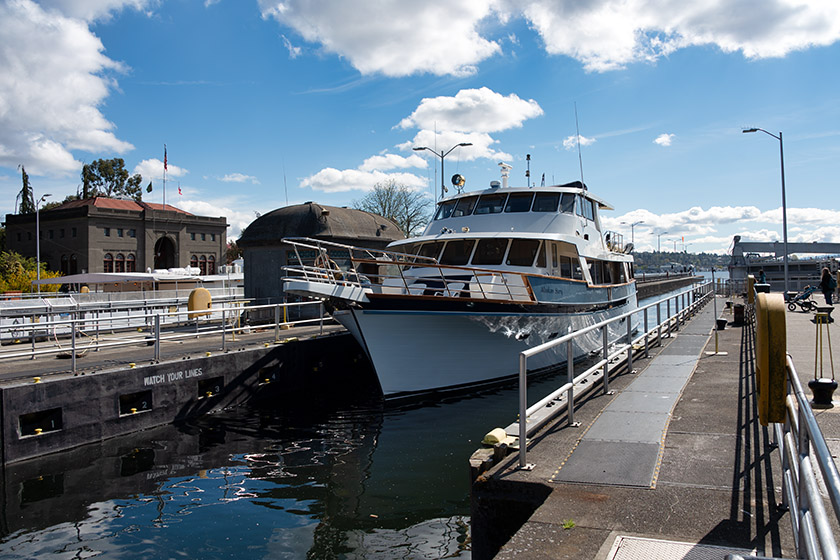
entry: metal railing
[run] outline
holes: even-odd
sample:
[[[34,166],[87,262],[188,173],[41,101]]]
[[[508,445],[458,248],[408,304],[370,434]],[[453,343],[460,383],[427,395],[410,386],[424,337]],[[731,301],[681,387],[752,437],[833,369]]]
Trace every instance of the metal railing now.
[[[526,462],[527,437],[562,412],[566,410],[568,425],[574,425],[574,405],[577,387],[582,394],[595,387],[598,381],[602,380],[604,393],[609,392],[609,375],[612,362],[626,354],[627,371],[632,371],[633,355],[636,350],[647,357],[652,340],[661,343],[664,336],[668,336],[713,297],[712,286],[710,282],[689,289],[568,334],[520,353],[519,384],[519,421],[506,428],[506,432],[518,429],[519,445],[519,467],[525,469],[531,468]],[[564,344],[566,344],[567,382],[531,407],[527,407],[527,364],[530,357]],[[599,329],[602,333],[601,358],[576,377],[573,355],[573,344],[576,339]],[[609,340],[609,326],[625,320],[627,325],[626,333],[612,341]],[[640,335],[633,339],[633,317],[642,314]],[[554,401],[562,398],[565,392],[566,406],[546,406]],[[648,318],[655,307],[656,322],[652,323]],[[664,306],[666,311],[664,319],[661,312]],[[674,305],[674,315],[671,309],[672,301]]]
[[[782,465],[782,505],[789,509],[797,557],[811,559],[840,560],[837,545],[814,471],[819,469],[836,519],[840,523],[840,475],[796,372],[792,358],[788,355],[786,361],[788,380],[788,394],[786,400],[787,419],[784,424],[777,423],[773,424],[774,445],[778,448]]]
[[[77,371],[76,357],[91,349],[98,351],[102,349],[141,345],[154,347],[151,359],[160,360],[162,343],[207,336],[221,336],[222,350],[226,350],[228,340],[235,341],[237,333],[249,332],[255,328],[274,328],[274,341],[280,341],[280,330],[296,325],[319,324],[319,334],[323,334],[324,322],[333,320],[325,315],[323,302],[317,301],[263,305],[247,305],[243,302],[200,310],[182,310],[140,314],[126,317],[92,317],[86,315],[78,318],[74,312],[72,318],[14,325],[0,325],[0,333],[13,329],[20,343],[29,342],[27,350],[12,349],[0,351],[0,361],[24,358],[35,359],[40,356],[51,355],[69,355],[73,374]],[[289,320],[289,311],[316,307],[309,313],[312,317]],[[247,320],[252,314],[271,315],[273,310],[273,320],[267,320],[256,325]],[[37,342],[54,340],[54,348],[38,348]],[[80,347],[77,341],[83,337],[89,338],[91,342]],[[59,339],[70,339],[63,348]],[[103,334],[109,332],[113,335],[103,339]],[[125,331],[127,325],[131,332],[118,332]],[[140,334],[145,330],[148,334]]]

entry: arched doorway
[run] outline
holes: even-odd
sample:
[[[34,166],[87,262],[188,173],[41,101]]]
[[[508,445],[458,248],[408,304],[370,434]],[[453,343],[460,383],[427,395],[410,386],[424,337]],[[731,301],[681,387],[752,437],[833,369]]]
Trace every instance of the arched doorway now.
[[[176,246],[170,237],[162,237],[155,243],[154,254],[154,269],[164,269],[173,268],[176,266],[175,257]]]

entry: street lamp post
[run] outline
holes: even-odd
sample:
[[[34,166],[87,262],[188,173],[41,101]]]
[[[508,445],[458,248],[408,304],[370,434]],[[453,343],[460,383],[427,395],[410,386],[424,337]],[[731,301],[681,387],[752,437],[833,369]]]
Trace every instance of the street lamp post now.
[[[39,211],[41,203],[43,203],[47,197],[51,196],[51,194],[45,194],[35,203],[36,209],[36,270],[37,280],[40,281],[40,231]],[[40,293],[40,282],[37,282],[37,292]]]
[[[667,231],[660,232],[662,233],[657,234],[658,241],[657,246],[657,252],[661,252],[661,236],[666,234],[670,232]]]
[[[783,148],[783,136],[781,130],[777,136],[761,128],[755,127],[741,130],[744,133],[752,133],[760,131],[778,140],[780,145],[780,159],[781,177],[782,199],[783,225],[783,235],[784,253],[783,257],[784,267],[784,280],[785,290],[784,297],[787,301],[788,293],[790,288],[789,283],[788,260],[788,236],[787,227],[786,204],[786,197]]]
[[[631,227],[631,243],[635,243],[634,238],[634,229],[636,225],[642,224],[645,222],[642,220],[630,223],[626,222],[619,222],[623,225],[630,225]]]
[[[414,151],[421,151],[426,150],[441,158],[441,193],[440,197],[443,198],[445,190],[446,192],[444,169],[444,158],[452,152],[455,148],[470,146],[473,144],[468,142],[464,142],[456,145],[444,152],[443,151],[439,153],[428,147],[422,146],[413,148]]]

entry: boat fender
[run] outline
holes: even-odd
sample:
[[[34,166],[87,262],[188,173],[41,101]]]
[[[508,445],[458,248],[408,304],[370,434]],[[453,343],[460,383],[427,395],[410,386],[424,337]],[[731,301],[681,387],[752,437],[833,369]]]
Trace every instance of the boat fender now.
[[[485,435],[482,441],[482,445],[494,446],[501,443],[510,444],[516,439],[507,435],[506,431],[502,428],[495,428]]]

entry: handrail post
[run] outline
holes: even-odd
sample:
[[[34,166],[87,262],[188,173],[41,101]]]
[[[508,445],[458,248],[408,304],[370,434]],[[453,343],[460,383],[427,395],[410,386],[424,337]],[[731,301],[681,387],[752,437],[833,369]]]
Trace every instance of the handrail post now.
[[[628,316],[626,321],[627,325],[627,343],[628,347],[627,354],[627,369],[628,373],[632,373],[633,367],[633,351],[632,328],[632,323],[631,316]]]
[[[658,329],[657,336],[658,346],[662,347],[662,329],[661,310],[661,306],[659,301],[656,305],[657,325],[657,331]]]
[[[648,312],[649,308],[645,307],[643,314],[643,320],[644,328],[645,336],[644,334],[645,354],[645,358],[649,358],[649,325]]]
[[[670,298],[667,298],[666,301],[666,333],[670,338],[671,332],[671,315],[670,302]]]
[[[160,313],[155,313],[154,330],[154,357],[155,361],[159,361],[161,356],[160,331]]]
[[[35,323],[35,316],[33,316],[30,323],[31,327],[30,329],[31,349],[32,353],[31,360],[35,360],[36,358],[35,351],[36,353],[36,348]]]
[[[76,361],[76,320],[77,314],[74,312],[71,316],[71,344],[72,366],[72,371],[75,375],[77,366]]]
[[[603,350],[604,367],[603,368],[603,386],[605,395],[609,393],[609,359],[608,336],[608,325],[604,325],[602,328]]]
[[[226,310],[223,308],[221,312],[222,330],[222,350],[226,352]]]
[[[274,333],[274,341],[277,342],[279,341],[280,321],[280,304],[276,304],[274,311],[275,320]]]
[[[319,334],[323,336],[324,318],[324,306],[323,301],[319,301]]]
[[[567,341],[566,359],[567,357],[567,373],[569,388],[567,391],[567,407],[568,425],[571,426],[574,424],[574,366],[573,343],[572,338]]]
[[[519,467],[523,469],[526,465],[527,415],[527,356],[520,352],[519,383]]]
[[[99,310],[95,310],[96,318],[95,341],[95,352],[99,351],[99,342],[100,320],[100,314]]]

